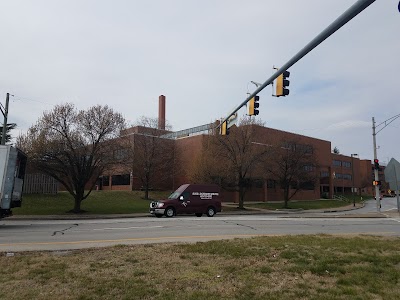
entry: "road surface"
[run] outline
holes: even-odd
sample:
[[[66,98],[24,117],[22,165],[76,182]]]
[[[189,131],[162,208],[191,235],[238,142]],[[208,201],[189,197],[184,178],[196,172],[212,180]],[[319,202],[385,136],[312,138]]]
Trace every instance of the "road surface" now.
[[[362,218],[352,217],[340,218],[290,217],[290,215],[228,215],[230,216],[217,215],[213,218],[188,216],[169,218],[155,218],[150,217],[115,219],[74,220],[49,220],[45,221],[35,220],[30,221],[5,219],[0,221],[0,250],[9,252],[35,250],[63,250],[96,247],[102,247],[120,244],[136,244],[174,242],[191,242],[240,237],[241,238],[247,237],[290,234],[290,235],[307,234],[375,235],[386,236],[400,236],[400,217],[382,218]]]

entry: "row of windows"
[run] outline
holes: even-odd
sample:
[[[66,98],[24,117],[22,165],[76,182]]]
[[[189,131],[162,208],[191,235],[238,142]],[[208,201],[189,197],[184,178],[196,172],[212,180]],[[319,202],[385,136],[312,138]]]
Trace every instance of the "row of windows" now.
[[[301,144],[297,144],[292,142],[287,142],[283,144],[283,148],[286,149],[293,151],[296,151],[308,154],[312,154],[313,152],[313,147],[310,145]]]
[[[334,173],[334,178],[337,179],[352,180],[352,175],[348,174]],[[329,176],[329,172],[327,171],[321,171],[320,176],[322,178],[328,178]]]
[[[294,181],[290,183],[290,187],[293,189],[297,189],[297,188],[300,183],[301,188],[304,190],[314,190],[315,188],[315,183],[310,181],[309,181],[298,183]],[[278,182],[276,180],[268,179],[267,182],[267,188],[274,189],[278,186]]]
[[[321,178],[325,178],[329,177],[329,172],[327,171],[321,171],[320,176]]]
[[[351,168],[352,165],[351,162],[337,160],[333,160],[333,166],[337,167],[341,167],[342,166],[346,168]]]
[[[130,185],[130,174],[123,174],[121,175],[112,175],[111,178],[111,184],[114,185]],[[102,186],[109,186],[110,176],[102,176],[101,181],[102,179]]]
[[[335,178],[338,179],[348,180],[352,180],[352,175],[348,174],[335,173]]]

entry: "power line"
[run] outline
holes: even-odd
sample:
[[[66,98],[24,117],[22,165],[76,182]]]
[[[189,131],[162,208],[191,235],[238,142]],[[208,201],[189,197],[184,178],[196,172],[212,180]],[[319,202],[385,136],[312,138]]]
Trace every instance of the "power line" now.
[[[32,99],[24,98],[17,96],[16,98],[14,95],[14,100],[19,101],[27,101],[41,103],[48,105],[54,106],[57,104],[47,102],[45,101],[36,100]]]

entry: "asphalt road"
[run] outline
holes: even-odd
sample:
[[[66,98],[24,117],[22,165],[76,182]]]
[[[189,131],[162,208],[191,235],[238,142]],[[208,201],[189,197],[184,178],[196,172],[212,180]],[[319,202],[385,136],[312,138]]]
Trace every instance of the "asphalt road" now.
[[[342,217],[332,214],[327,218],[305,217],[292,217],[288,215],[217,215],[213,218],[189,216],[159,219],[150,217],[115,219],[72,220],[17,220],[5,219],[0,221],[0,251],[12,252],[17,251],[44,250],[54,251],[95,247],[101,247],[122,244],[136,244],[174,242],[191,242],[230,238],[289,234],[293,235],[302,234],[326,234],[357,235],[361,234],[387,236],[400,236],[400,218],[395,216],[390,218],[372,218]]]

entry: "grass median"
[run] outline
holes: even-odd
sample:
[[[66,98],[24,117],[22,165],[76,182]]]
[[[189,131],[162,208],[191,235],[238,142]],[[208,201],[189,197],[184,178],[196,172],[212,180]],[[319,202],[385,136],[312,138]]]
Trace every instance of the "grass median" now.
[[[0,258],[0,272],[2,280],[0,298],[15,299],[191,299],[261,299],[400,299],[400,238],[361,236],[357,237],[320,236],[279,236],[204,242],[192,244],[155,244],[111,247],[107,248],[54,252],[34,252],[16,253],[12,256],[3,254]]]
[[[88,198],[82,202],[81,209],[85,211],[85,214],[116,214],[147,213],[149,210],[149,204],[150,200],[143,200],[144,191],[93,191]],[[63,215],[70,214],[69,212],[74,206],[74,201],[71,195],[67,192],[60,192],[54,195],[44,194],[24,194],[23,197],[22,207],[13,209],[14,215]],[[289,201],[289,207],[293,209],[297,208],[301,208],[305,210],[312,209],[321,209],[332,208],[349,205],[352,201],[348,202],[335,200],[314,200],[310,201]],[[271,202],[259,203],[245,202],[245,206],[259,208],[274,210],[283,208],[283,202]],[[150,199],[162,199],[168,197],[171,191],[151,191],[149,195]],[[224,206],[223,211],[237,210],[234,206]],[[359,197],[355,202],[360,202]]]
[[[151,200],[144,200],[143,197],[144,192],[140,191],[92,191],[88,198],[84,200],[81,205],[81,209],[86,211],[87,214],[118,214],[141,213],[149,212],[149,204]],[[54,195],[44,194],[24,194],[23,197],[22,207],[13,209],[13,214],[18,215],[62,215],[69,214],[69,212],[74,206],[74,198],[67,192],[60,192]],[[170,192],[161,192],[151,191],[149,195],[149,199],[161,199],[169,196]]]

